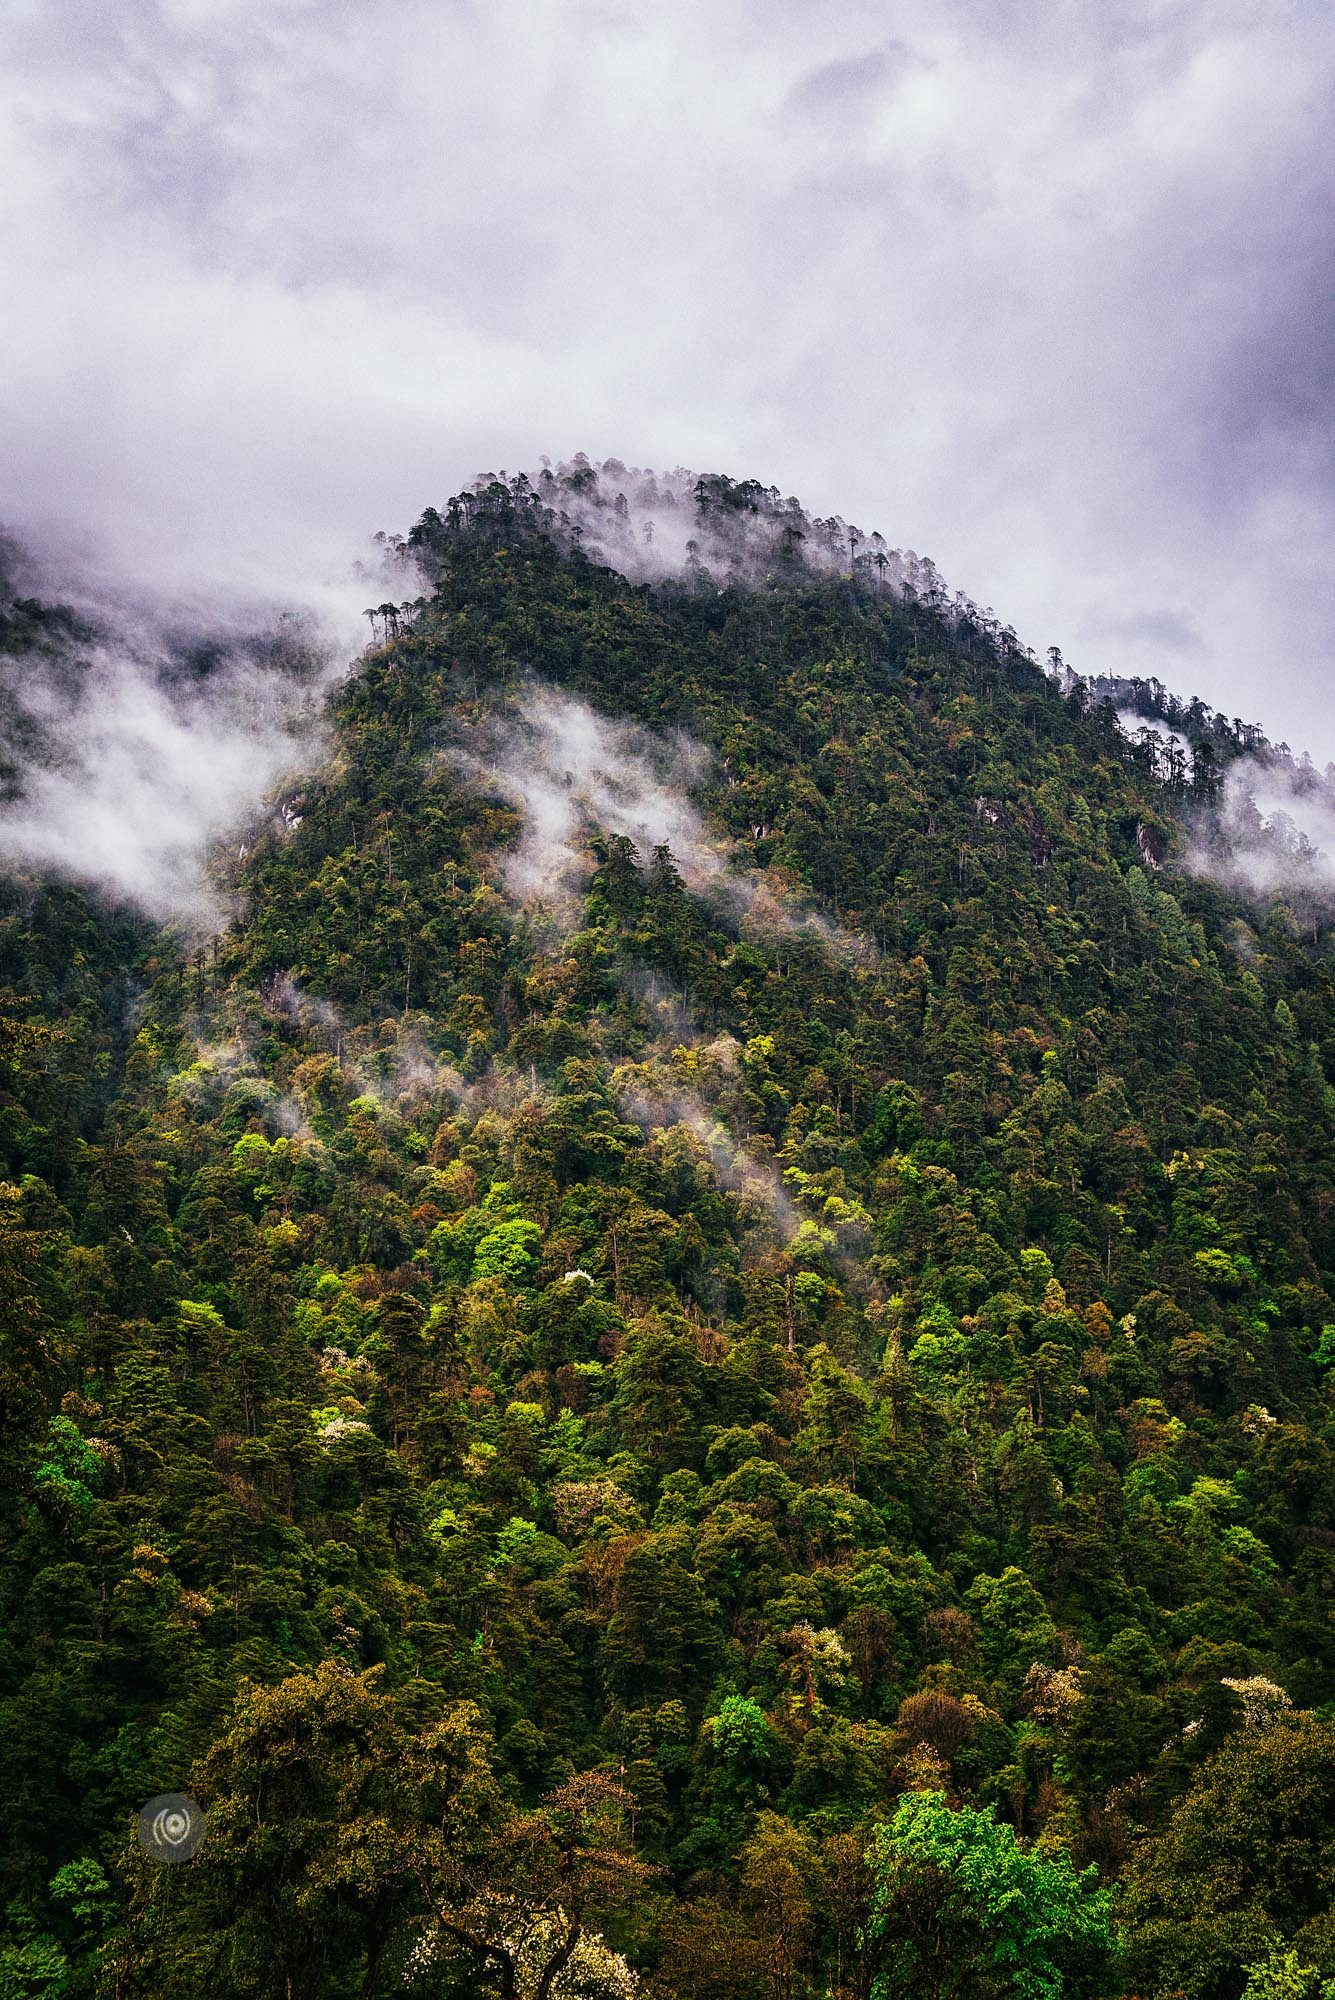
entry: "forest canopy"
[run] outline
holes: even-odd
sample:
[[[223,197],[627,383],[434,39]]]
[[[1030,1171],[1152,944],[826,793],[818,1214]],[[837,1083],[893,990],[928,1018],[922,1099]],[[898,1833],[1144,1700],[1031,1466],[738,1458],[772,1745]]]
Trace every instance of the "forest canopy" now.
[[[329,696],[322,756],[211,863],[216,929],[169,922],[54,872],[12,866],[0,887],[0,1431],[5,1509],[0,1750],[7,1815],[0,1998],[495,1995],[510,2000],[993,2000],[1280,2000],[1335,1982],[1335,1031],[1329,878],[1293,823],[1224,807],[1257,768],[1325,811],[1330,780],[1253,730],[1150,684],[1091,685],[945,586],[930,563],[750,482],[573,464],[477,484],[382,550],[403,591],[370,608],[370,644]],[[86,642],[61,609],[22,599],[0,617],[4,684]],[[145,1800],[184,1791],[201,1803],[208,1835],[188,1866],[161,1867],[134,1839]],[[18,794],[32,749],[7,699],[4,754]]]

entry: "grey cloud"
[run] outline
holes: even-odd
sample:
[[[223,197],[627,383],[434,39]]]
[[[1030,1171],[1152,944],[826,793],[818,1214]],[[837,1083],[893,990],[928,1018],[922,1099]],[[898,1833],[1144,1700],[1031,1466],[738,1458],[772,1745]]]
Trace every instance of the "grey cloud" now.
[[[371,9],[276,0],[126,0],[113,10],[57,1],[9,9],[0,31],[0,338],[6,355],[0,512],[24,524],[61,517],[101,536],[122,566],[163,576],[258,575],[297,602],[371,528],[401,526],[487,464],[527,465],[542,447],[750,474],[933,554],[948,577],[1008,619],[1038,650],[1056,641],[1086,673],[1123,669],[1128,635],[1090,622],[1119,607],[1184,607],[1203,643],[1189,659],[1165,641],[1162,672],[1221,707],[1329,756],[1335,502],[1327,391],[1335,17],[1320,9],[1220,0],[1084,9],[844,0],[827,11],[814,64],[807,8],[718,0],[647,12],[602,6],[470,8],[393,0]],[[1159,641],[1146,630],[1134,665],[1154,670]]]
[[[789,95],[786,108],[823,117],[839,115],[858,109],[867,98],[895,80],[904,69],[924,61],[907,43],[896,40],[814,68],[800,79]]]
[[[1184,612],[1164,607],[1120,615],[1112,614],[1086,619],[1079,637],[1097,640],[1108,639],[1120,642],[1133,649],[1150,648],[1162,654],[1197,655],[1205,652],[1206,647],[1195,620]]]

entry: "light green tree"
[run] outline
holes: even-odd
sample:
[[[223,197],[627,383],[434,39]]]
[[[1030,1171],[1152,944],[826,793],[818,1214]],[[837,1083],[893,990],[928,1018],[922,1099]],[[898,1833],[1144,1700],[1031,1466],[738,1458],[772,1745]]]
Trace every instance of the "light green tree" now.
[[[874,1832],[868,1852],[877,1885],[870,1933],[885,1949],[884,1967],[874,1989],[874,2000],[911,1994],[930,2000],[1068,2000],[1093,1990],[1115,1954],[1111,1893],[1094,1887],[1095,1869],[1077,1873],[1066,1854],[1026,1852],[1013,1828],[997,1822],[994,1809],[950,1809],[942,1792],[917,1792],[902,1798],[890,1823]]]

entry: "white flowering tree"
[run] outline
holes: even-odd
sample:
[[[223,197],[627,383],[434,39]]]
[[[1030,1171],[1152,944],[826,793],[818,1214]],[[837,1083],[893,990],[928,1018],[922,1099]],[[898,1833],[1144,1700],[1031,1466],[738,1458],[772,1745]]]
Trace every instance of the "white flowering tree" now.
[[[651,1871],[633,1855],[625,1827],[631,1799],[618,1784],[598,1772],[578,1773],[545,1799],[536,1813],[516,1815],[500,1832],[470,1895],[468,1881],[453,1867],[439,1874],[425,1869],[421,1880],[428,1911],[406,1969],[410,1985],[442,1962],[467,1963],[476,1993],[502,2000],[632,2000],[638,1982],[624,1959],[607,1945],[595,1925],[647,1880]]]

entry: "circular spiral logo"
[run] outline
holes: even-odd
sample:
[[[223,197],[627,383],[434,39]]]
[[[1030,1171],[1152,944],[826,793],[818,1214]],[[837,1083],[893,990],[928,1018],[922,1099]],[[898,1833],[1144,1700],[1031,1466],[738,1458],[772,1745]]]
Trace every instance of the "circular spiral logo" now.
[[[140,1812],[137,1823],[137,1835],[143,1850],[156,1860],[172,1865],[187,1862],[198,1850],[206,1831],[204,1815],[194,1798],[180,1794],[164,1794],[151,1799]]]

